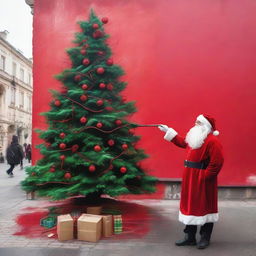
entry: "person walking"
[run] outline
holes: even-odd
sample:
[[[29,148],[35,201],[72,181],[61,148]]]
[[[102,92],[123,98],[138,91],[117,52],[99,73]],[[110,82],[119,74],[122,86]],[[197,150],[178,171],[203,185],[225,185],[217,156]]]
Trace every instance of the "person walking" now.
[[[31,152],[32,148],[31,150],[31,144],[28,144],[26,147],[26,152],[25,150],[26,154],[26,158],[28,159],[28,163],[30,163],[31,159]]]
[[[23,152],[24,152],[24,155],[23,158],[21,159],[21,162],[20,162],[20,170],[23,170],[23,158],[25,158],[26,159],[27,157],[26,157],[26,147],[27,147],[27,144],[25,143],[23,145],[24,146],[24,149]],[[23,149],[23,148],[22,149]]]
[[[24,149],[25,150],[23,150],[25,155],[24,156],[25,159],[27,159],[26,152],[27,147],[27,143],[24,143],[23,145]]]
[[[0,163],[4,163],[4,157],[1,151],[0,153]]]
[[[215,119],[208,115],[201,115],[196,118],[195,126],[190,129],[185,138],[181,136],[172,128],[170,128],[166,125],[159,125],[159,129],[165,133],[164,139],[173,142],[176,146],[187,149],[187,155],[184,166],[181,189],[181,195],[179,217],[179,221],[186,225],[184,230],[185,238],[175,243],[177,246],[196,245],[198,249],[203,249],[209,246],[214,223],[218,221],[218,207],[217,202],[218,198],[217,191],[217,177],[223,165],[224,159],[222,151],[222,146],[217,137],[216,137],[219,133],[216,129]],[[201,226],[200,231],[201,239],[197,244],[196,238],[197,226]]]
[[[13,170],[15,166],[16,165],[20,164],[23,158],[24,158],[24,154],[23,151],[22,146],[18,144],[18,136],[14,135],[13,135],[11,144],[8,146],[6,156],[7,162],[10,166],[10,168],[6,171],[9,176],[9,177],[13,177]]]

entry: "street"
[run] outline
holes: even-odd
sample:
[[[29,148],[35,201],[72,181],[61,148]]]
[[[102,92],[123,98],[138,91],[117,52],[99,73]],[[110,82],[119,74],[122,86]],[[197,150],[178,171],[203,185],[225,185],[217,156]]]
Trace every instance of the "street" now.
[[[179,201],[173,200],[132,200],[128,201],[143,207],[148,210],[148,218],[144,220],[149,225],[149,230],[141,237],[131,236],[120,239],[116,236],[101,240],[97,243],[92,243],[75,240],[60,242],[56,239],[51,239],[46,236],[42,237],[29,238],[21,236],[13,235],[18,229],[15,219],[25,208],[32,207],[38,207],[45,202],[41,199],[31,200],[27,200],[25,192],[21,190],[19,183],[25,176],[25,172],[18,167],[14,168],[14,178],[9,178],[6,173],[7,164],[0,164],[0,205],[1,209],[0,216],[0,256],[8,256],[25,255],[29,256],[36,255],[72,256],[75,255],[94,256],[109,255],[114,256],[116,255],[129,256],[135,255],[160,256],[170,255],[181,256],[187,255],[192,256],[196,255],[221,256],[256,256],[256,231],[255,227],[256,205],[256,200],[246,201],[219,201],[220,221],[215,225],[210,247],[204,250],[199,250],[195,247],[178,247],[174,245],[175,240],[180,239],[183,235],[182,233],[183,225],[177,221]],[[24,165],[29,165],[26,161]]]

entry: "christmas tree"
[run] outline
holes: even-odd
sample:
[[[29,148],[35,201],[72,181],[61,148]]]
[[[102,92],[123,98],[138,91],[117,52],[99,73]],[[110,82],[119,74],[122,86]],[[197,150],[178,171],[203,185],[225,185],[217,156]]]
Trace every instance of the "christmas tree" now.
[[[141,194],[154,192],[156,179],[146,174],[139,162],[147,157],[143,150],[135,147],[140,137],[134,134],[134,129],[139,125],[129,122],[129,115],[137,111],[133,102],[125,102],[120,94],[125,88],[127,84],[119,79],[124,73],[120,66],[113,63],[111,50],[106,42],[108,36],[104,31],[104,25],[109,22],[107,17],[100,19],[91,11],[89,21],[78,22],[82,30],[77,34],[74,42],[76,46],[67,50],[73,66],[55,77],[64,85],[61,91],[52,91],[54,100],[50,104],[51,110],[42,114],[47,118],[48,127],[47,131],[39,131],[44,143],[37,146],[43,156],[35,165],[26,169],[27,177],[22,183],[23,189],[28,192],[35,191],[41,196],[46,196],[54,200],[62,199],[79,195],[83,195],[87,197],[104,195],[115,196],[123,194]]]

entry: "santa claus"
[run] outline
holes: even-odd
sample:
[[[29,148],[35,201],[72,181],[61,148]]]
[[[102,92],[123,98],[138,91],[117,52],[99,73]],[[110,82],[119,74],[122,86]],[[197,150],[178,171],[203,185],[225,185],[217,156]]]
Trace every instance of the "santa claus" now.
[[[179,216],[179,220],[186,225],[184,230],[185,234],[185,238],[175,243],[177,246],[196,245],[198,249],[204,249],[209,245],[214,223],[218,221],[219,216],[217,202],[218,198],[217,191],[217,176],[221,169],[224,161],[222,151],[222,147],[217,137],[219,133],[216,129],[214,119],[208,115],[201,115],[196,118],[195,126],[190,129],[185,138],[181,137],[173,128],[170,128],[166,125],[160,125],[159,129],[166,133],[164,139],[173,142],[176,146],[187,149],[187,155],[184,164],[185,168],[183,174],[181,192],[181,196]],[[201,237],[200,241],[196,244],[196,237],[197,225],[201,225],[200,233]]]

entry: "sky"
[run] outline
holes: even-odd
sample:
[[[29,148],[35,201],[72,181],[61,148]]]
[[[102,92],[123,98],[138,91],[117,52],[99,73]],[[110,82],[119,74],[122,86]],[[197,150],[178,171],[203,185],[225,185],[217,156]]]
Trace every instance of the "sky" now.
[[[31,13],[31,9],[25,2],[25,0],[0,0],[0,31],[8,30],[9,33],[7,37],[7,41],[14,47],[22,52],[24,56],[28,58],[32,58],[32,24],[33,16]]]

